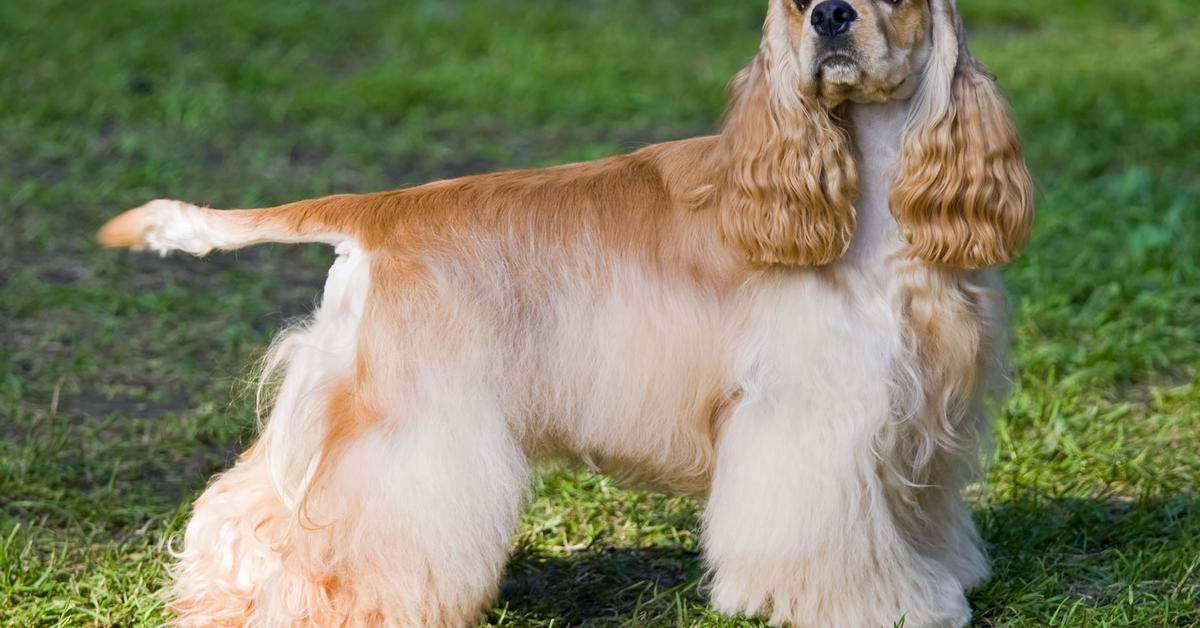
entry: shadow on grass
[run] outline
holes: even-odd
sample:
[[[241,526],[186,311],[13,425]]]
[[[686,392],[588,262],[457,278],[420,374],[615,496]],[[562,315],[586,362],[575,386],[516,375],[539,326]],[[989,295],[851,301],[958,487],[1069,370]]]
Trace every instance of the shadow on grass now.
[[[701,557],[697,552],[671,547],[637,548],[609,548],[589,550],[565,556],[549,554],[534,550],[520,550],[513,555],[502,587],[499,608],[527,617],[550,619],[570,625],[627,625],[633,621],[663,614],[682,601],[684,605],[704,604],[704,599],[697,589],[702,571]]]
[[[1200,621],[1200,575],[1191,571],[1200,552],[1200,501],[1191,493],[1141,501],[1119,496],[1090,499],[1026,495],[976,512],[993,564],[994,578],[972,593],[976,625],[1008,624],[1014,621],[1054,621],[1055,617],[1041,617],[1047,599],[1060,602],[1049,607],[1099,609],[1135,595],[1147,604]],[[573,625],[659,625],[681,608],[707,604],[699,585],[703,568],[700,553],[677,548],[620,549],[612,547],[563,556],[531,550],[517,551],[510,563],[498,608],[523,617]]]

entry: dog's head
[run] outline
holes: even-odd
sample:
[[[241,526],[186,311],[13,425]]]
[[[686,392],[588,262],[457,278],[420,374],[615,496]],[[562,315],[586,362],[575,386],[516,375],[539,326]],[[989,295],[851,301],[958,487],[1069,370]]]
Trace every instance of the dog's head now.
[[[771,0],[758,56],[730,84],[730,103],[717,157],[721,161],[719,191],[722,237],[752,264],[826,265],[846,251],[855,229],[854,201],[858,193],[857,171],[838,112],[851,103],[911,100],[912,109],[891,194],[891,208],[908,242],[910,255],[933,263],[972,268],[1000,264],[1011,258],[1027,236],[1032,216],[1032,188],[1015,128],[989,73],[968,54],[954,0]]]

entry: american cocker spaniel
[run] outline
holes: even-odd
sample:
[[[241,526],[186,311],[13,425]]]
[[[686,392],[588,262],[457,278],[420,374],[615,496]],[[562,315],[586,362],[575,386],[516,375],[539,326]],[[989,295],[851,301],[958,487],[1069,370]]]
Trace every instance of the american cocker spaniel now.
[[[992,267],[1010,260],[1025,239],[1032,219],[1032,185],[1008,111],[987,71],[968,54],[953,0],[770,0],[760,52],[732,82],[721,134],[651,146],[630,154],[560,167],[468,177],[384,193],[335,196],[262,209],[220,211],[161,199],[116,217],[98,233],[104,245],[201,254],[266,242],[324,242],[338,250],[319,309],[308,323],[282,333],[267,357],[263,405],[267,413],[259,440],[196,501],[174,572],[173,607],[183,625],[337,625],[460,626],[475,622],[494,599],[528,484],[529,461],[546,456],[574,459],[628,481],[706,497],[702,527],[711,602],[718,609],[797,626],[961,626],[971,617],[964,591],[986,578],[989,569],[961,489],[974,475],[987,427],[982,398],[1004,365],[1005,299]]]

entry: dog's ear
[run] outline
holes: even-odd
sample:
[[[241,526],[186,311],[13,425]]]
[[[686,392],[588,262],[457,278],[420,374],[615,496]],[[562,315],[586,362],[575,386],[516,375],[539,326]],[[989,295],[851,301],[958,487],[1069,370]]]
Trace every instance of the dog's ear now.
[[[827,110],[798,93],[798,73],[792,54],[778,49],[786,46],[786,36],[776,29],[786,29],[785,18],[774,10],[765,25],[763,44],[754,62],[735,77],[729,88],[729,106],[716,154],[716,175],[713,200],[719,205],[719,223],[723,242],[742,253],[748,263],[755,265],[825,265],[839,258],[847,249],[855,228],[853,201],[857,195],[858,178],[846,135]]]
[[[1028,237],[1033,215],[1033,186],[1024,159],[1019,137],[1007,106],[987,70],[968,55],[960,19],[952,0],[930,0],[932,16],[932,54],[918,90],[914,111],[905,134],[900,162],[890,195],[890,206],[902,229],[912,255],[929,262],[967,268],[994,266],[1009,261]]]

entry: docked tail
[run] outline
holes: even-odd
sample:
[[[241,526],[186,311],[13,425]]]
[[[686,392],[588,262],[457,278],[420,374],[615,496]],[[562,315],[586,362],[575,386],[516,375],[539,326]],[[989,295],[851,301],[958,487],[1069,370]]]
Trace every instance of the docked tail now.
[[[157,251],[164,254],[177,249],[200,257],[216,249],[231,250],[266,242],[298,243],[317,242],[337,245],[359,235],[346,218],[353,217],[354,196],[346,195],[303,201],[266,209],[218,210],[203,208],[185,202],[159,199],[123,213],[106,223],[97,234],[98,242],[107,247]]]

